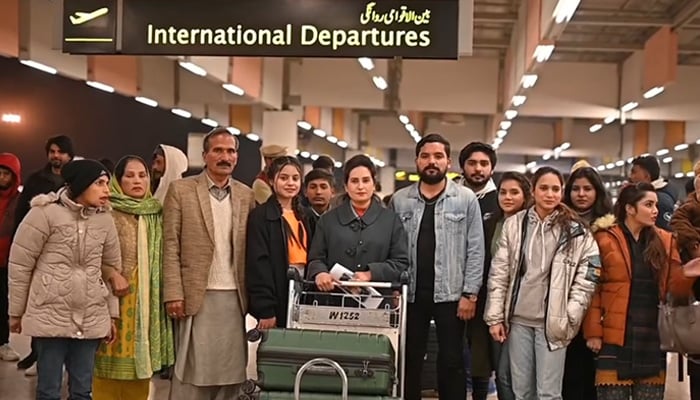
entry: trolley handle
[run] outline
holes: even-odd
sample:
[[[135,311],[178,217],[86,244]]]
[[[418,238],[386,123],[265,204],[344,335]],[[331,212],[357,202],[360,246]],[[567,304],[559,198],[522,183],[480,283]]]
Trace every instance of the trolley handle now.
[[[357,287],[366,288],[368,287],[384,289],[401,289],[404,285],[408,285],[410,281],[409,273],[405,271],[400,274],[399,282],[382,282],[346,281],[335,282],[337,285],[343,287]],[[293,267],[288,269],[287,276],[288,280],[292,280],[309,286],[315,285],[315,281],[303,279],[299,273],[298,269]]]

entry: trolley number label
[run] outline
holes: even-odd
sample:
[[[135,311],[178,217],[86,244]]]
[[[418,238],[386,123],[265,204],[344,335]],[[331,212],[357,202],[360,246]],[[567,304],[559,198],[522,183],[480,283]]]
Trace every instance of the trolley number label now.
[[[355,321],[359,321],[360,317],[360,313],[359,312],[337,311],[329,311],[329,320],[338,320]]]

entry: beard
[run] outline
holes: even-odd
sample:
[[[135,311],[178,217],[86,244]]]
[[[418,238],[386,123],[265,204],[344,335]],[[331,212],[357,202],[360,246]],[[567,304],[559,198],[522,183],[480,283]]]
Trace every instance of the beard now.
[[[426,184],[433,185],[438,183],[444,180],[446,176],[446,171],[442,171],[436,167],[427,167],[419,172],[419,176],[422,182],[425,182]]]
[[[488,182],[489,178],[485,176],[481,175],[479,175],[477,179],[474,179],[474,176],[464,175],[464,178],[468,186],[472,188],[480,188],[485,186]]]
[[[58,159],[51,159],[50,162],[51,166],[55,168],[61,168],[64,164],[62,160]]]

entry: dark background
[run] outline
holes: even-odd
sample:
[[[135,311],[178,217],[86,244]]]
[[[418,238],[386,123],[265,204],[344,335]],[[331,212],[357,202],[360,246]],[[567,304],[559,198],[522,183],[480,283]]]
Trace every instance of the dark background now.
[[[108,158],[115,162],[128,153],[138,155],[150,162],[153,151],[158,144],[168,144],[179,148],[187,155],[187,138],[189,133],[205,133],[212,129],[193,118],[187,119],[172,114],[170,110],[150,107],[115,93],[106,93],[88,86],[83,82],[56,75],[51,75],[20,64],[17,59],[0,57],[0,113],[15,113],[21,115],[23,121],[19,124],[0,123],[0,152],[12,152],[21,159],[24,178],[47,163],[44,147],[47,138],[61,134],[69,135],[73,141],[76,155],[95,159]],[[259,142],[253,142],[239,135],[240,144],[238,165],[234,172],[234,177],[249,185],[260,170]]]

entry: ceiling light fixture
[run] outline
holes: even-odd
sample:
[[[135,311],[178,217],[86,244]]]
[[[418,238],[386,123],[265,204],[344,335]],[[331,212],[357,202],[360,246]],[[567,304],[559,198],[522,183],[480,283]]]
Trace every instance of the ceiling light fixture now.
[[[316,128],[318,129],[314,129],[313,132],[316,136],[323,138],[324,138],[328,135],[327,134],[324,130],[320,129]]]
[[[17,124],[21,122],[21,116],[17,114],[7,113],[9,114],[3,114],[1,118],[2,121],[6,123],[12,123]]]
[[[514,95],[511,102],[513,106],[518,107],[522,105],[526,102],[527,98],[526,96],[522,95],[516,95],[515,97]]]
[[[605,170],[606,169],[605,165],[599,165],[596,169],[601,172]]]
[[[527,169],[531,169],[535,168],[537,164],[536,161],[534,161],[527,163],[526,166]]]
[[[595,124],[589,127],[589,132],[591,133],[595,133],[602,129],[602,124]]]
[[[619,161],[615,162],[615,166],[620,167],[621,167],[625,165],[625,161],[623,160],[617,160]]]
[[[370,71],[373,70],[375,66],[371,58],[365,57],[361,57],[357,59],[359,60],[358,61],[364,70]]]
[[[552,16],[558,24],[570,21],[579,5],[580,0],[559,0],[555,8]]]
[[[499,130],[496,132],[496,136],[499,138],[505,138],[507,136],[508,132],[507,130]]]
[[[413,132],[415,130],[415,126],[410,123],[409,123],[405,125],[405,129],[409,132]]]
[[[241,132],[238,128],[232,127],[227,127],[226,130],[230,133],[234,135],[240,135],[241,133]]]
[[[405,115],[399,115],[399,117],[398,117],[400,122],[405,125],[409,123],[410,121],[409,117]]]
[[[309,122],[302,120],[301,121],[297,121],[297,125],[299,128],[307,130],[311,130],[313,127]]]
[[[686,177],[690,177],[691,178],[695,176],[694,172],[692,171],[690,171],[686,173]]]
[[[503,139],[501,138],[495,138],[493,142],[494,146],[499,146],[503,143]]]
[[[663,163],[667,164],[672,162],[673,160],[673,158],[671,157],[667,157],[663,159],[662,162]]]
[[[524,89],[526,89],[534,87],[538,79],[538,75],[534,74],[524,74],[521,80],[521,83]]]
[[[551,56],[555,48],[555,44],[541,44],[536,47],[533,57],[538,61],[536,62],[542,63],[548,60]]]
[[[611,163],[613,162],[606,164],[606,168],[608,169],[612,169],[615,168],[615,163]]]
[[[552,153],[547,153],[542,156],[543,160],[547,161],[548,160],[552,157]]]
[[[209,126],[213,128],[215,128],[219,126],[219,123],[216,121],[210,118],[204,118],[200,121],[204,124]]]
[[[650,99],[664,92],[665,88],[662,86],[658,86],[650,89],[642,95],[646,99]]]
[[[179,66],[188,71],[196,75],[201,76],[203,77],[207,75],[207,71],[203,68],[189,61],[181,61],[183,60],[179,61]]]
[[[674,147],[674,150],[677,151],[682,151],[688,149],[689,145],[684,143],[683,144],[679,144]]]
[[[243,89],[238,86],[231,83],[224,83],[226,84],[222,84],[222,88],[228,91],[233,94],[240,96],[242,96],[246,93]]]
[[[613,122],[618,118],[614,115],[610,115],[604,119],[604,122],[606,125],[611,123]]]
[[[334,164],[335,168],[341,168],[342,166],[342,162],[338,161],[335,161]]]
[[[518,113],[518,111],[516,110],[508,110],[506,111],[505,112],[505,117],[509,120],[511,120],[517,117]]]
[[[133,98],[138,102],[151,107],[156,107],[158,106],[158,102],[152,99],[146,97],[140,96]]]
[[[170,111],[174,114],[180,116],[184,118],[190,118],[192,114],[190,112],[183,109],[178,108],[174,108]]]
[[[680,179],[684,177],[685,176],[683,172],[679,172],[674,175],[675,178]]]
[[[251,132],[251,133],[246,134],[246,136],[249,140],[258,142],[260,139],[259,135],[256,134]]]
[[[44,64],[31,60],[20,60],[20,63],[24,65],[53,75],[57,74],[57,70],[54,68]]]
[[[331,136],[327,136],[326,139],[329,142],[335,144],[338,142],[338,138],[334,137],[336,136],[329,135]]]
[[[348,147],[348,146],[347,142],[346,142],[342,140],[341,140],[336,143],[339,147],[344,148],[344,149]]]
[[[621,111],[624,112],[628,112],[638,107],[639,103],[637,102],[631,101],[633,102],[628,102],[628,103],[622,106]]]
[[[632,164],[633,160],[634,162],[634,157],[631,157],[627,159],[627,163],[630,164]]]
[[[571,146],[570,142],[564,142],[558,147],[563,151],[569,149]]]
[[[669,150],[664,148],[657,151],[656,154],[657,156],[661,156],[665,155],[669,153]]]
[[[512,126],[512,122],[510,121],[502,121],[501,120],[500,125],[501,130],[507,130]]]
[[[103,83],[95,81],[86,81],[87,85],[92,87],[109,93],[113,93],[115,90],[113,87]]]
[[[310,153],[307,151],[302,151],[300,154],[300,156],[304,158],[308,158],[310,157]]]
[[[388,84],[384,78],[380,76],[375,76],[372,78],[375,86],[380,90],[384,90],[388,88]]]
[[[314,161],[316,161],[319,157],[319,155],[317,154],[311,154],[310,158]]]

